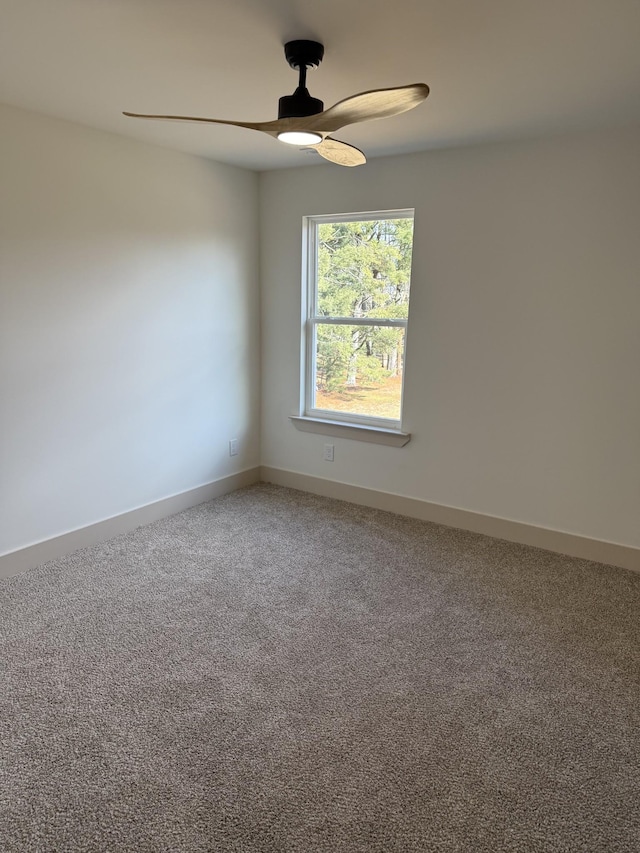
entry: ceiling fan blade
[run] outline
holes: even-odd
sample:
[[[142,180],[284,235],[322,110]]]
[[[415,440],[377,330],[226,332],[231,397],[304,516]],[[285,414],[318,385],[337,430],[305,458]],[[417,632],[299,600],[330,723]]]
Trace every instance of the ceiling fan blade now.
[[[408,86],[364,92],[340,101],[322,113],[308,117],[305,121],[305,129],[321,132],[330,133],[350,124],[393,116],[409,110],[417,106],[425,100],[429,93],[429,88],[426,84],[418,83]]]
[[[288,129],[291,122],[289,119],[281,119],[268,122],[245,122],[198,117],[169,115],[141,114],[124,111],[123,115],[130,117],[155,120],[181,121],[190,122],[213,123],[233,126],[257,130],[273,135]]]
[[[366,158],[362,151],[353,146],[330,137],[327,137],[320,143],[312,148],[323,158],[339,165],[351,167],[361,165],[366,163]]]

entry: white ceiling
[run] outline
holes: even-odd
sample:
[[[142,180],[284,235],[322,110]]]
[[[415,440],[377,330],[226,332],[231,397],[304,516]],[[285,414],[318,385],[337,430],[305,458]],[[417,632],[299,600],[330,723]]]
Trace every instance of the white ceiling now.
[[[317,155],[300,151],[254,131],[222,126],[139,121],[121,116],[121,110],[196,115],[237,120],[261,121],[276,118],[278,96],[292,93],[298,80],[285,61],[282,44],[292,38],[312,38],[325,43],[325,58],[320,68],[309,73],[309,91],[328,105],[360,91],[426,81],[432,90],[425,104],[402,116],[343,129],[337,136],[363,149],[369,157],[479,141],[538,135],[567,129],[640,122],[640,0],[0,0],[0,101],[165,146],[258,170],[322,162]]]

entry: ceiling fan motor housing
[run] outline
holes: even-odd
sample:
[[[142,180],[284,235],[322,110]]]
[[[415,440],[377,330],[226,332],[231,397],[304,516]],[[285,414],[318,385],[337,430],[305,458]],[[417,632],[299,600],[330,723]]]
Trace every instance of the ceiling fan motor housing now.
[[[324,105],[322,101],[311,96],[306,88],[306,68],[319,65],[324,55],[324,46],[318,42],[307,40],[295,40],[288,42],[284,45],[286,59],[291,67],[299,70],[300,78],[298,87],[292,95],[284,96],[279,99],[278,118],[304,117],[317,114],[323,111]]]
[[[323,111],[324,105],[321,100],[311,97],[307,89],[298,87],[293,95],[284,96],[279,99],[278,118],[304,117],[317,114]]]

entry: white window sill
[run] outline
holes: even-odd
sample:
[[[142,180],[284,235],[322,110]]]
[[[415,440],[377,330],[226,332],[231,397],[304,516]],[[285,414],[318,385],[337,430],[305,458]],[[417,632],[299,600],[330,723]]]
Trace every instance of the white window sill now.
[[[303,416],[290,416],[290,419],[298,430],[306,432],[317,433],[334,437],[351,439],[390,446],[399,447],[406,445],[411,440],[411,434],[398,430],[343,422]]]

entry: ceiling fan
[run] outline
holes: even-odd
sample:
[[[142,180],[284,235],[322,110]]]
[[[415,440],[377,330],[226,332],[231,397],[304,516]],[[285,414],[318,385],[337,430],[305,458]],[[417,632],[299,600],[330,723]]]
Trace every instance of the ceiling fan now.
[[[306,75],[308,67],[319,66],[324,54],[324,46],[318,42],[306,40],[293,40],[284,45],[286,59],[291,67],[299,70],[299,82],[294,94],[279,98],[278,120],[262,122],[246,122],[186,116],[164,115],[153,115],[124,112],[124,115],[137,118],[203,122],[230,125],[260,131],[292,145],[310,147],[325,159],[343,166],[357,166],[366,163],[366,157],[358,148],[333,138],[330,134],[347,125],[396,115],[418,106],[429,95],[429,87],[422,83],[412,84],[407,86],[363,92],[342,100],[325,110],[323,102],[311,96],[306,87]]]

